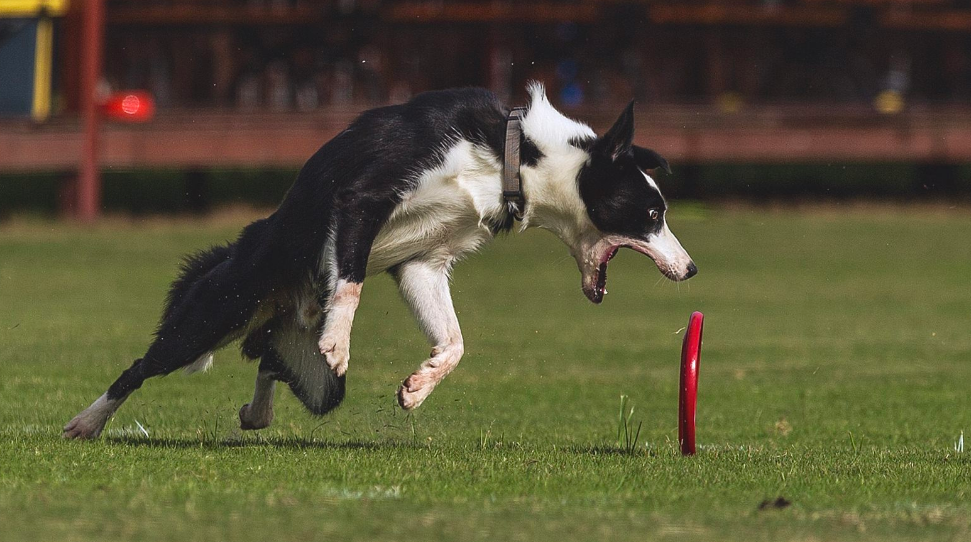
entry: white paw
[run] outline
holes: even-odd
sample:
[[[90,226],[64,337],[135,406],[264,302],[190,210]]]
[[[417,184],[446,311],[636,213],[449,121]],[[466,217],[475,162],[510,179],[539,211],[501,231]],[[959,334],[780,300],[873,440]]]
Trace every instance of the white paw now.
[[[62,437],[68,439],[94,439],[99,437],[107,422],[107,418],[101,419],[95,416],[88,415],[85,411],[73,418],[63,429]]]
[[[243,430],[256,430],[266,428],[272,423],[274,416],[272,408],[262,412],[255,412],[249,403],[239,409],[240,428]]]
[[[343,376],[347,372],[349,361],[349,345],[347,340],[340,340],[330,335],[326,335],[321,338],[318,345],[321,353],[325,358],[327,364],[337,377]]]
[[[108,400],[106,394],[98,398],[94,403],[71,420],[63,429],[62,437],[69,439],[94,439],[100,436],[108,420],[118,406],[118,402]]]
[[[62,437],[68,439],[94,439],[99,437],[105,425],[106,421],[100,422],[82,417],[82,415],[78,415],[67,424],[63,429]]]
[[[405,410],[412,410],[420,406],[433,390],[438,382],[430,375],[424,374],[420,370],[408,377],[402,384],[398,391],[397,397],[400,406]]]

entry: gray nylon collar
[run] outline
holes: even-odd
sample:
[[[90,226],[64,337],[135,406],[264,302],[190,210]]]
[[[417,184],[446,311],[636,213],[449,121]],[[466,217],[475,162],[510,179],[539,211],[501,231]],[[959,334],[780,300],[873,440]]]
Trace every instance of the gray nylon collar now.
[[[505,137],[502,178],[503,199],[509,208],[516,209],[514,216],[517,220],[521,220],[526,203],[524,194],[522,190],[522,183],[520,171],[521,160],[520,153],[520,144],[522,132],[522,119],[526,111],[526,107],[515,107],[510,112],[507,118]]]

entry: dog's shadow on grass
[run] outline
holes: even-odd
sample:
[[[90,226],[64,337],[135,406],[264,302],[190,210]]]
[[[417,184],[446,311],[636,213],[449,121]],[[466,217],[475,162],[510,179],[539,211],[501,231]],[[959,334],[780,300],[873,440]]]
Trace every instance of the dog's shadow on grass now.
[[[411,442],[404,440],[387,440],[383,441],[363,440],[338,440],[332,441],[303,437],[268,437],[256,436],[255,438],[231,437],[219,439],[204,439],[157,437],[118,436],[103,437],[103,442],[113,445],[163,449],[218,449],[275,448],[283,450],[305,450],[309,449],[324,450],[369,451],[406,450],[421,450],[428,449],[429,445],[423,442]],[[578,445],[562,448],[568,453],[587,456],[636,457],[656,457],[662,453],[658,450],[650,448],[630,449],[608,445]]]
[[[388,450],[425,449],[428,445],[403,441],[365,441],[361,440],[339,441],[330,441],[299,437],[267,437],[249,438],[201,439],[156,437],[143,438],[131,436],[104,437],[104,442],[114,445],[166,449],[219,449],[271,447],[281,449],[299,450],[304,449],[373,451]]]

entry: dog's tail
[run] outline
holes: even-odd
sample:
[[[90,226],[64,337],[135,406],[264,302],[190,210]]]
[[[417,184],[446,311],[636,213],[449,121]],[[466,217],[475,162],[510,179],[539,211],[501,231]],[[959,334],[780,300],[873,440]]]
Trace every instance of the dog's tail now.
[[[234,244],[217,245],[190,255],[183,260],[178,277],[172,284],[165,301],[161,321],[165,321],[172,317],[176,307],[180,306],[182,300],[199,280],[216,267],[232,258],[234,250]]]

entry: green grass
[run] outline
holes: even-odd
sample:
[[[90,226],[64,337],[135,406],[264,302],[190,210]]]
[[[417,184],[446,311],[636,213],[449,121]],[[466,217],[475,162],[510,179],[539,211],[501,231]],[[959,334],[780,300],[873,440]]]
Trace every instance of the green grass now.
[[[723,210],[683,207],[673,211],[672,226],[699,264],[700,276],[680,286],[663,280],[647,259],[625,250],[612,262],[608,298],[599,308],[584,300],[573,260],[551,235],[534,231],[500,240],[455,270],[454,293],[468,352],[461,365],[411,417],[394,407],[395,387],[422,361],[429,350],[387,277],[369,278],[354,329],[347,401],[336,413],[318,420],[306,414],[286,389],[279,392],[275,425],[255,434],[237,430],[236,411],[251,395],[255,369],[230,348],[219,353],[210,374],[152,380],[123,407],[99,442],[62,442],[58,430],[144,351],[180,254],[233,236],[241,221],[112,223],[90,230],[58,224],[17,223],[0,227],[0,539],[9,540],[654,540],[967,540],[971,533],[971,455],[952,450],[962,429],[971,433],[971,217],[966,211],[923,208],[789,211]],[[707,314],[699,402],[699,456],[684,459],[677,454],[676,401],[681,330],[693,309]],[[629,426],[641,426],[633,453],[617,437],[620,396],[636,409]],[[760,502],[784,496],[792,506],[759,511]]]

